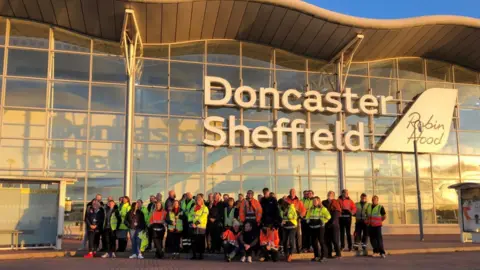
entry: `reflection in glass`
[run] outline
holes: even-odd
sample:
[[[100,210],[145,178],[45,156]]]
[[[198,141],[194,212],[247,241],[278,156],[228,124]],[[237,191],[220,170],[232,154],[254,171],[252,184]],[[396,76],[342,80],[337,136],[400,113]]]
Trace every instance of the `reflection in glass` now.
[[[203,65],[201,64],[184,63],[170,62],[170,85],[173,87],[185,88],[198,89],[203,89]]]
[[[369,64],[370,73],[369,75],[373,77],[381,77],[392,78],[396,78],[396,74],[395,61],[392,59],[388,59],[386,60],[377,61],[371,62]]]
[[[348,115],[346,118],[346,124],[348,128],[354,130],[358,129],[358,125],[359,123],[363,123],[367,133],[371,133],[369,131],[369,116],[357,115]]]
[[[102,40],[97,39],[93,39],[93,52],[95,53],[113,55],[117,55],[119,56],[123,54],[123,49],[120,45],[118,41],[117,42]]]
[[[249,86],[257,90],[258,90],[262,87],[266,88],[267,87],[273,87],[273,82],[274,74],[273,70],[243,68],[242,71],[243,85]]]
[[[480,179],[480,157],[478,156],[460,156],[461,175],[462,179],[462,180],[469,179]]]
[[[432,167],[433,177],[444,178],[458,178],[459,176],[458,158],[455,154],[455,156],[441,155],[432,155]]]
[[[232,197],[236,198],[235,197],[241,189],[241,185],[240,176],[234,175],[206,175],[205,184],[206,182],[205,194],[216,192],[220,192],[222,194],[227,194]]]
[[[307,176],[292,175],[290,176],[277,176],[277,198],[280,198],[284,196],[289,194],[290,189],[295,189],[297,193],[297,196],[301,196],[302,186],[302,178],[308,180]]]
[[[401,156],[400,154],[386,153],[374,153],[373,155],[374,161],[374,165],[376,176],[385,177],[402,177],[402,169]]]
[[[421,80],[425,80],[424,71],[424,64],[423,59],[417,58],[399,58],[398,61],[399,74],[399,78],[404,79]]]
[[[243,170],[245,174],[274,174],[274,153],[273,149],[259,149],[249,148],[247,149],[242,149],[242,164]]]
[[[385,207],[387,217],[383,224],[405,224],[404,204],[390,204],[388,205],[384,205]],[[382,200],[380,200],[380,203],[383,204]]]
[[[124,195],[123,190],[123,185],[124,181],[123,174],[119,173],[92,173],[88,175],[87,186],[87,200],[90,200],[91,198],[95,198],[96,194],[103,194],[107,196],[112,196],[115,200]]]
[[[208,116],[219,116],[225,118],[226,120],[224,123],[225,127],[228,124],[227,121],[230,115],[231,116],[235,116],[235,119],[239,124],[240,120],[240,110],[239,110],[235,108],[223,107],[219,108],[213,107],[208,107]]]
[[[267,121],[271,121],[273,118],[272,110],[249,109],[245,109],[243,114],[244,118],[244,120],[248,120]]]
[[[258,194],[262,194],[263,187],[264,188],[268,188],[272,193],[275,189],[275,177],[270,175],[271,176],[267,176],[263,175],[264,176],[256,175],[245,175],[247,176],[243,176],[242,187],[242,192],[245,193],[249,190],[253,191],[255,195]]]
[[[315,196],[319,196],[321,200],[323,200],[327,198],[327,193],[334,190],[335,194],[339,194],[339,188],[338,179],[336,178],[324,177],[323,175],[322,177],[318,176],[319,177],[311,177],[311,185],[310,189],[314,191]],[[357,195],[356,194],[355,192],[353,193],[349,190],[350,197],[355,201],[358,201],[357,197],[353,197]]]
[[[437,219],[437,224],[458,224],[459,213],[458,212],[458,205],[456,204],[444,205],[440,205],[436,204],[435,209],[436,207],[436,211],[435,211]]]
[[[45,138],[46,120],[46,115],[45,111],[23,110],[5,109],[3,116],[3,122],[2,137],[21,138]]]
[[[143,49],[143,57],[155,58],[160,59],[168,59],[169,49],[169,45],[158,45],[148,46],[148,44],[144,44]]]
[[[89,93],[88,84],[76,83],[54,82],[52,83],[53,99],[53,108],[58,109],[88,110],[88,99]]]
[[[295,70],[304,71],[306,70],[306,61],[304,57],[293,54],[292,53],[280,50],[276,50],[275,54],[276,58],[275,64],[277,69],[291,69]]]
[[[167,193],[166,190],[166,175],[162,174],[149,174],[135,173],[133,178],[132,189],[132,194],[134,194],[134,198],[142,199],[146,202],[149,198],[150,194],[155,196],[158,193],[160,193],[165,197]]]
[[[197,119],[174,118],[170,118],[168,123],[170,134],[170,143],[175,144],[201,144],[203,139],[203,124],[201,120]]]
[[[277,70],[276,73],[276,77],[277,89],[282,91],[290,89],[294,89],[302,92],[305,88],[306,84],[306,73],[302,72],[289,71],[285,71]]]
[[[477,120],[480,119],[480,110],[465,109],[461,109],[460,112],[460,129],[463,130],[480,130],[480,121]]]
[[[205,189],[204,186],[204,179],[203,175],[187,174],[168,174],[168,190],[174,190],[177,195],[177,200],[183,194],[190,192],[193,194],[203,193]]]
[[[240,65],[240,42],[234,41],[228,41],[221,40],[217,41],[207,41],[207,62],[212,63],[217,63],[233,65]]]
[[[417,186],[415,178],[404,178],[404,189],[405,203],[410,204],[417,204]],[[420,186],[421,198],[422,204],[432,204],[433,202],[432,179],[420,179]]]
[[[122,141],[124,140],[125,126],[125,115],[105,114],[91,114],[90,127],[90,140],[111,140]]]
[[[135,116],[135,141],[142,142],[168,142],[168,130],[169,126],[167,118],[154,117],[150,116]]]
[[[198,91],[185,91],[175,90],[170,92],[170,115],[191,116],[196,116],[201,117],[203,109],[203,93]]]
[[[335,71],[335,64],[326,62],[327,61],[321,60],[308,59],[308,69],[309,73],[312,72],[319,72],[333,74]]]
[[[238,67],[220,66],[208,65],[207,68],[207,75],[210,76],[219,77],[224,79],[228,81],[233,88],[236,88],[240,86],[240,68]]]
[[[338,156],[336,152],[321,151],[316,151],[313,150],[309,151],[310,155],[310,175],[320,175],[325,176],[329,175],[329,176],[338,174],[338,167],[337,163],[338,159]]]
[[[72,32],[62,30],[55,27],[54,32],[55,45],[55,50],[59,50],[79,52],[90,52],[91,42],[89,38],[76,34]]]
[[[91,142],[89,146],[89,156],[88,158],[89,170],[113,170],[122,171],[124,167],[124,147],[123,143],[109,143]]]
[[[399,88],[401,92],[403,101],[404,100],[412,100],[418,95],[425,91],[425,82],[423,81],[411,81],[399,80]]]
[[[458,90],[458,102],[460,107],[472,107],[479,108],[480,106],[480,86],[476,85],[469,85],[455,84],[455,88],[459,89]]]
[[[188,61],[203,62],[205,50],[205,42],[201,41],[202,42],[194,42],[186,43],[172,44],[171,47],[171,60],[179,60]]]
[[[355,75],[366,76],[368,75],[368,64],[366,63],[358,63],[352,62],[348,71],[350,76],[351,75]],[[348,72],[346,71],[348,70],[344,69],[344,73]]]
[[[308,174],[308,152],[303,150],[285,150],[279,149],[276,153],[277,157],[276,161],[277,163],[277,174]]]
[[[123,83],[127,81],[127,78],[125,64],[125,59],[119,55],[119,57],[113,56],[99,56],[93,55],[93,62],[92,79],[93,81],[112,82]]]
[[[58,112],[53,112],[51,122],[52,120],[52,125],[51,138],[56,139],[74,139],[83,140],[87,138],[87,123],[88,119],[87,117],[87,113],[67,112],[60,111]]]
[[[250,43],[242,43],[242,65],[245,66],[259,67],[270,68],[272,67],[273,57],[273,49],[269,47]],[[251,85],[249,84],[243,84],[246,85]],[[244,77],[245,80],[245,74]]]
[[[367,195],[369,199],[371,199],[373,192],[373,180],[370,178],[347,178],[346,181],[346,188],[349,192],[349,196],[355,201],[359,200],[362,193],[368,194]],[[339,194],[340,190],[337,189],[337,193],[335,194]],[[326,197],[327,194],[322,195]],[[338,178],[337,181],[338,183]],[[381,197],[380,200],[382,199]]]
[[[50,153],[50,159],[48,165],[50,169],[60,169],[81,170],[85,170],[86,164],[86,142],[68,141],[49,141]]]
[[[478,76],[477,72],[459,66],[455,66],[454,68],[455,72],[455,82],[457,83],[461,83],[478,84]]]
[[[23,50],[17,49],[8,49],[8,57],[9,61],[7,74],[9,75],[45,78],[47,77],[48,61],[48,52],[44,51]]]
[[[6,25],[6,19],[2,18],[0,20],[0,44],[3,45],[5,44]]]
[[[135,171],[167,171],[167,157],[168,145],[156,145],[140,144],[136,144],[134,148],[134,158],[133,163]]]
[[[10,32],[10,36],[9,41],[11,46],[31,47],[36,48],[43,48],[48,49],[49,45],[49,26],[44,24],[40,24],[26,21],[18,20],[11,20]]]
[[[347,76],[346,88],[351,88],[351,92],[354,93],[358,94],[360,96],[367,94],[368,94],[368,80],[367,78],[351,76]]]
[[[407,204],[405,205],[406,217],[406,223],[409,224],[417,224],[419,223],[418,214],[418,205],[416,204]],[[422,200],[422,210],[423,224],[433,224],[434,222],[434,216],[433,205],[429,204],[424,204]]]
[[[137,73],[135,77],[137,84],[145,85],[160,86],[168,86],[168,61],[162,61],[143,59],[139,59],[137,63]]]
[[[456,189],[449,189],[449,186],[456,184],[460,181],[458,180],[433,180],[433,189],[435,201],[436,206],[440,204],[444,205],[448,204],[449,205],[457,205],[458,207],[458,196],[455,190]]]
[[[169,166],[170,166],[169,170],[175,172],[203,172],[203,147],[195,146],[170,146],[170,159]]]
[[[2,139],[0,142],[0,152],[2,153],[2,157],[0,160],[0,168],[4,168],[9,170],[14,169],[39,169],[43,168],[44,145],[44,141],[40,140],[24,140]]]
[[[371,154],[367,152],[358,152],[356,153],[352,152],[345,154],[345,173],[347,176],[351,176],[372,177],[372,165]]]
[[[431,173],[430,156],[426,154],[420,154],[419,156],[418,154],[419,171],[420,177],[430,178],[431,177]],[[415,177],[415,168],[414,155],[412,154],[403,154],[403,169],[404,169],[403,173],[404,177]]]
[[[460,149],[459,149],[461,154],[480,154],[480,146],[479,133],[467,132],[460,132],[458,133],[459,139],[459,145]]]
[[[372,90],[372,94],[376,96],[391,96],[395,99],[397,99],[397,81],[395,80],[387,79],[371,78],[370,81],[370,87]],[[394,113],[397,111],[390,111]]]
[[[46,104],[46,88],[47,86],[46,81],[40,80],[11,79],[8,79],[6,85],[5,106],[35,107],[45,108]]]
[[[452,65],[444,62],[432,60],[428,60],[426,61],[427,65],[427,80],[430,81],[436,81],[453,82],[453,78]]]
[[[382,205],[388,208],[393,204],[399,204],[403,203],[403,182],[401,178],[381,178],[373,177],[374,193],[378,195]]]
[[[316,90],[320,92],[326,92],[335,91],[336,89],[336,79],[335,75],[324,74],[320,73],[309,73],[308,76],[308,81],[309,89],[312,90]]]
[[[90,56],[88,55],[61,53],[56,52],[54,55],[55,62],[54,63],[55,70],[54,71],[54,79],[78,80],[87,81],[89,80],[90,62]]]
[[[240,148],[229,148],[223,147],[217,148],[207,147],[206,150],[206,160],[207,172],[213,174],[219,174],[217,173],[226,174],[237,174],[241,173],[240,158]]]
[[[135,106],[136,113],[157,114],[168,114],[168,90],[164,89],[150,88],[145,88],[136,86],[135,94],[136,92],[135,101],[136,105]]]
[[[91,110],[97,111],[125,112],[126,92],[126,86],[108,85],[91,85]]]

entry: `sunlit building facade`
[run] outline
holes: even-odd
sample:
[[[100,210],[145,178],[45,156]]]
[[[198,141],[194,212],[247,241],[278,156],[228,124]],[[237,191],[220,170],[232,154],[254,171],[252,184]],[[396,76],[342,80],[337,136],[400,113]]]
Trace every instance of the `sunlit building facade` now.
[[[353,93],[393,96],[394,100],[388,103],[388,114],[380,116],[343,115],[342,123],[346,128],[361,122],[365,124],[365,151],[343,153],[314,150],[207,146],[202,141],[212,135],[204,131],[203,121],[207,116],[236,117],[238,123],[252,129],[259,126],[273,126],[278,118],[304,119],[311,129],[325,128],[333,130],[339,115],[266,109],[242,109],[232,104],[219,108],[203,105],[204,76],[216,76],[228,80],[234,89],[245,84],[253,88],[270,87],[280,90],[295,89],[301,91],[314,90],[319,92],[338,91],[337,63],[329,59],[312,57],[308,50],[295,50],[295,43],[285,46],[271,42],[270,46],[251,37],[239,37],[242,26],[235,38],[215,38],[216,34],[182,39],[166,40],[151,42],[143,36],[141,52],[136,53],[134,72],[134,96],[128,95],[127,59],[124,46],[113,34],[111,40],[60,25],[60,15],[56,17],[57,23],[27,21],[13,14],[0,20],[0,69],[2,73],[0,113],[0,174],[9,176],[56,177],[74,178],[78,182],[67,187],[67,197],[74,202],[74,212],[81,213],[85,204],[98,193],[117,199],[125,193],[125,159],[127,148],[132,150],[129,196],[146,200],[150,195],[175,190],[178,196],[188,191],[195,193],[221,192],[235,196],[252,188],[257,195],[266,186],[281,197],[294,187],[298,192],[311,188],[322,199],[330,189],[338,193],[341,187],[349,189],[352,198],[357,201],[361,193],[377,194],[387,210],[388,223],[393,228],[397,225],[418,224],[414,154],[410,149],[404,153],[376,152],[378,145],[417,95],[430,88],[458,88],[458,98],[448,142],[441,152],[419,155],[420,184],[424,223],[437,228],[457,223],[458,214],[456,193],[447,187],[461,182],[480,182],[480,89],[479,58],[464,65],[436,57],[418,57],[413,51],[364,60],[354,58],[343,76]],[[134,109],[131,146],[126,147],[128,102],[134,99]],[[348,40],[339,38],[327,43],[338,42],[328,54],[333,57]],[[148,23],[149,17],[133,7],[137,17]],[[364,41],[364,47],[382,41],[381,37]],[[326,43],[312,37],[310,42],[322,47]],[[271,1],[252,1],[263,6],[269,6]],[[220,3],[231,2],[234,10],[238,1],[211,1]],[[81,214],[70,216],[70,222],[81,218]],[[359,49],[359,54],[368,54],[366,50]],[[281,25],[274,35],[281,35]],[[183,23],[178,16],[177,28]],[[179,12],[182,4],[174,4]],[[163,3],[163,12],[170,7]]]

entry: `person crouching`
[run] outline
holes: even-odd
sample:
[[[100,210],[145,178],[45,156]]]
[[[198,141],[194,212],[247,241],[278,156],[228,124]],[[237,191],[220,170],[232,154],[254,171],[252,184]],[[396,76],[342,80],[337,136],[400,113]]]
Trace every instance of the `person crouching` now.
[[[247,221],[244,226],[244,230],[240,235],[238,239],[238,240],[240,244],[240,248],[242,255],[241,262],[245,262],[247,259],[248,263],[252,263],[252,255],[254,251],[254,249],[258,242],[258,237],[256,234],[252,229],[253,227],[250,221]]]
[[[155,210],[152,214],[150,218],[150,225],[152,233],[152,239],[156,249],[155,258],[162,259],[164,255],[163,246],[163,242],[165,234],[165,228],[166,212],[163,208],[163,205],[161,201],[157,201],[155,205]]]
[[[263,227],[260,233],[260,262],[271,260],[270,259],[274,262],[277,262],[279,257],[279,235],[277,230],[271,226],[267,227]]]
[[[240,224],[238,221],[234,220],[231,228],[229,228],[223,233],[222,238],[224,242],[223,244],[223,248],[225,256],[225,260],[228,262],[232,262],[231,261],[239,251],[239,247],[238,238],[241,232],[240,231]]]

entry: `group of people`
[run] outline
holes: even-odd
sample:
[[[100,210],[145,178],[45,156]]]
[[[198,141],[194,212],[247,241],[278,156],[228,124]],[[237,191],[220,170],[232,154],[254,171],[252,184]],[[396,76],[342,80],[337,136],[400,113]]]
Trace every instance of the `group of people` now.
[[[240,193],[237,201],[228,195],[217,192],[210,194],[205,199],[203,194],[184,193],[181,200],[177,200],[174,190],[168,193],[168,197],[164,202],[160,193],[155,196],[150,196],[150,202],[146,206],[141,199],[131,203],[128,196],[121,197],[118,204],[109,196],[107,204],[103,205],[102,196],[98,195],[89,203],[85,214],[86,234],[84,245],[88,242],[88,254],[84,257],[93,258],[99,248],[101,237],[103,258],[115,258],[115,252],[124,252],[127,246],[127,236],[131,238],[132,252],[131,258],[143,259],[142,253],[155,247],[155,258],[164,258],[166,252],[174,259],[180,258],[180,253],[192,253],[192,260],[202,260],[205,252],[218,253],[223,252],[226,261],[230,262],[238,255],[241,262],[252,262],[253,255],[258,255],[260,261],[278,261],[282,253],[290,263],[295,248],[297,253],[313,251],[314,255],[311,261],[324,262],[326,258],[342,258],[342,251],[356,250],[366,256],[369,237],[375,255],[385,257],[382,235],[382,224],[386,217],[386,211],[379,203],[379,196],[373,196],[370,204],[366,194],[362,194],[359,202],[355,203],[349,196],[348,190],[343,190],[338,199],[333,191],[328,191],[327,198],[323,201],[310,190],[304,190],[302,199],[297,197],[295,189],[291,189],[288,195],[278,199],[265,187],[262,194],[255,199],[253,190],[249,190],[245,197]],[[355,218],[354,244],[352,240],[351,230],[353,216]]]

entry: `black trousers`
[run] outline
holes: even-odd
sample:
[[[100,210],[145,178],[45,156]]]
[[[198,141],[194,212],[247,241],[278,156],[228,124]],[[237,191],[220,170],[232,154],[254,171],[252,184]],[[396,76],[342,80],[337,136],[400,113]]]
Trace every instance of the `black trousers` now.
[[[295,245],[295,239],[297,232],[297,228],[289,229],[282,228],[282,243],[284,250],[285,255],[290,255],[293,253],[293,249]]]
[[[301,220],[300,218],[297,222],[298,226],[296,228],[296,233],[295,237],[296,249],[297,253],[299,253],[301,252],[302,244],[302,235],[303,237],[302,231]]]
[[[205,252],[205,234],[194,234],[192,240],[192,248],[193,256],[196,257],[197,255],[201,255],[199,256],[202,257]]]
[[[243,256],[252,256],[255,251],[255,247],[253,246],[252,246],[247,250],[245,250],[245,248],[242,244],[240,252],[242,255]]]
[[[209,219],[207,222],[206,232],[205,230],[206,244],[206,246],[207,252],[211,250],[212,249],[211,244],[211,232],[213,225],[213,224]]]
[[[347,240],[349,250],[350,249],[352,249],[352,244],[351,229],[352,217],[340,217],[339,221],[340,227],[340,241],[342,250],[344,247],[345,249],[345,235]]]
[[[360,248],[360,242],[363,249],[366,249],[367,245],[368,237],[368,227],[366,223],[362,220],[361,221],[357,221],[355,225],[355,231],[354,236],[355,234],[355,240],[354,240],[359,246]]]
[[[221,238],[223,230],[221,224],[220,224],[216,222],[212,222],[214,223],[210,223],[210,227],[206,229],[209,231],[210,237],[210,249],[215,252],[220,251],[222,246],[222,240]]]
[[[325,231],[325,241],[327,246],[328,256],[331,257],[332,255],[333,249],[335,252],[337,257],[341,256],[341,253],[339,245],[339,234],[340,228],[339,230],[339,225],[335,224],[329,224]]]
[[[148,227],[148,244],[147,249],[151,249],[152,247],[152,239],[153,231],[151,227]]]
[[[370,241],[373,248],[373,253],[385,254],[384,246],[383,243],[382,228],[381,226],[375,227],[368,226]]]
[[[105,239],[106,244],[104,247],[108,250],[106,251],[110,253],[115,252],[116,248],[116,238],[115,231],[114,231],[111,229],[105,229],[103,233],[102,239]]]
[[[233,258],[239,251],[239,247],[231,244],[227,242],[227,243],[224,244],[223,247],[225,257],[232,255]],[[231,254],[232,253],[234,254]]]
[[[260,257],[266,258],[265,259],[266,261],[271,260],[274,262],[278,261],[279,259],[279,254],[278,250],[272,250],[274,249],[267,250],[266,246],[261,246],[260,251]]]
[[[310,228],[310,238],[313,246],[314,254],[315,258],[324,258],[326,253],[327,247],[325,243],[325,227],[321,227],[319,228]],[[321,250],[318,249],[320,248]]]
[[[174,253],[179,253],[180,251],[180,244],[181,240],[182,232],[173,232],[169,231],[167,234],[166,243],[166,248],[167,252]]]
[[[302,249],[310,249],[310,248],[312,244],[310,240],[311,240],[310,234],[310,230],[311,230],[309,226],[306,222],[306,220],[302,220],[301,225],[302,235]]]
[[[164,254],[164,247],[163,243],[165,234],[165,229],[157,231],[155,231],[153,232],[152,236],[152,240],[155,246],[156,250],[155,254],[156,258],[163,258]]]
[[[105,230],[104,230],[100,232],[101,241],[102,245],[101,249],[106,251],[108,250],[108,246],[107,239],[105,237]]]
[[[100,232],[98,231],[88,231],[88,251],[91,252],[96,252],[98,248],[100,239]]]
[[[118,230],[117,229],[116,234],[118,241],[118,247],[117,252],[125,252],[126,248],[127,248],[128,238],[128,230]],[[122,237],[118,237],[121,235]],[[124,235],[126,237],[123,237]]]

